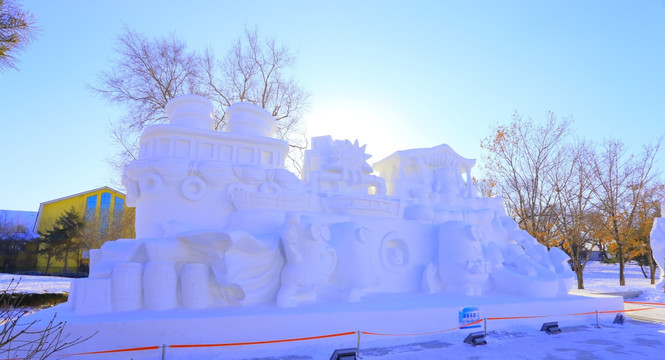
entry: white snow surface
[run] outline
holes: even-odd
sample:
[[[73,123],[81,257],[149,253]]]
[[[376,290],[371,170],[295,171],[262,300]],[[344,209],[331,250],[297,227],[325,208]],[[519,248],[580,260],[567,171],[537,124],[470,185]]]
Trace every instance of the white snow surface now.
[[[487,345],[474,347],[462,342],[470,331],[453,331],[425,336],[372,338],[370,343],[366,341],[370,335],[362,335],[360,343],[360,358],[365,359],[563,359],[648,359],[660,358],[665,350],[665,324],[656,324],[628,321],[622,325],[602,321],[599,328],[592,324],[562,328],[563,332],[557,335],[548,335],[531,326],[517,326],[508,331],[488,331]],[[165,359],[241,359],[266,360],[289,359],[295,360],[314,359],[329,359],[334,349],[355,347],[358,339],[354,334],[342,337],[276,344],[250,345],[204,348],[165,348]],[[590,262],[585,270],[585,292],[642,291],[642,296],[626,300],[664,303],[663,282],[653,286],[643,276],[639,267],[632,263],[626,266],[626,287],[618,286],[618,265]],[[67,292],[69,279],[52,277],[23,276],[19,292]],[[123,358],[146,359],[161,358],[162,349],[121,353]],[[74,356],[68,358],[105,359],[118,358],[118,354]],[[1,274],[0,283],[5,286],[15,275]],[[100,351],[113,348],[113,344],[99,344]]]
[[[68,278],[51,276],[37,276],[10,274],[0,274],[0,289],[4,290],[8,289],[20,293],[68,293],[72,279]]]
[[[665,294],[663,291],[663,284],[660,279],[661,271],[658,267],[656,273],[656,279],[657,285],[650,285],[650,278],[645,278],[640,268],[640,266],[632,262],[626,265],[625,272],[626,286],[619,286],[619,264],[607,264],[600,262],[589,262],[585,268],[584,277],[585,290],[580,293],[593,292],[608,293],[617,292],[640,291],[641,295],[635,298],[625,299],[630,301],[651,302],[665,303]],[[645,271],[649,276],[649,270],[646,266]],[[570,292],[577,293],[577,289]]]

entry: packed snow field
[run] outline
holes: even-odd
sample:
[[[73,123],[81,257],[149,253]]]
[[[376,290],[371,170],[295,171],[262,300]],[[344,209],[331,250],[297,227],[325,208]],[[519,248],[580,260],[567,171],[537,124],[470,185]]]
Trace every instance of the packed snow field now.
[[[0,274],[0,288],[3,290],[9,289],[19,293],[65,293],[69,291],[71,280],[70,278],[47,276],[37,276],[8,274]]]
[[[487,345],[474,347],[462,342],[469,331],[454,331],[418,337],[395,337],[366,340],[370,335],[362,335],[360,346],[360,358],[365,359],[481,359],[648,359],[659,358],[665,350],[665,325],[631,321],[622,324],[601,323],[599,329],[591,318],[587,326],[562,327],[562,334],[548,335],[534,327],[517,326],[508,331],[495,332],[490,330],[487,337]],[[223,347],[204,349],[166,349],[166,359],[250,359],[256,360],[299,359],[328,359],[334,349],[355,347],[358,339],[353,335],[338,338],[313,340],[280,344]],[[618,265],[590,262],[585,270],[585,290],[580,293],[630,291],[641,291],[641,296],[626,300],[657,303],[665,303],[665,295],[662,282],[655,286],[650,285],[649,279],[645,279],[638,265],[629,264],[626,269],[626,287],[618,286]],[[67,292],[69,287],[69,278],[23,276],[17,291],[24,292]],[[133,358],[160,358],[161,350],[131,353]],[[15,275],[1,274],[0,285],[6,287]],[[657,312],[665,313],[665,306],[661,309]],[[100,350],[107,348],[100,344]]]

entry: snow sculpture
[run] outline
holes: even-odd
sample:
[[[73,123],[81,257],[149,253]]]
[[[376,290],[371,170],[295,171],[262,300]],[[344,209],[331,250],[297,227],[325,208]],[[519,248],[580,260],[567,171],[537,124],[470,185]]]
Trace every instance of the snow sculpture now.
[[[128,311],[140,309],[142,307],[143,293],[143,264],[132,262],[119,262],[114,266],[111,278],[111,297],[113,308],[119,311]]]
[[[198,309],[208,307],[211,302],[210,279],[210,272],[207,264],[197,263],[189,263],[184,265],[183,266],[180,278],[182,290],[182,306],[186,308]]]
[[[300,215],[289,211],[286,215],[286,222],[281,233],[281,239],[286,261],[281,273],[281,287],[277,296],[277,304],[284,307],[297,305],[298,299],[311,300],[316,299],[317,290],[327,283],[328,278],[336,266],[337,260],[336,252],[326,243],[330,238],[330,230],[325,225],[315,224],[300,226],[301,222]]]
[[[481,295],[482,289],[487,281],[491,270],[491,264],[484,259],[482,252],[482,245],[479,238],[476,234],[477,228],[464,222],[450,221],[441,225],[439,229],[439,255],[438,259],[439,269],[439,279],[449,286],[449,290],[458,292],[468,296]]]
[[[661,279],[665,278],[665,218],[659,217],[654,219],[653,227],[650,233],[650,243],[654,258],[661,270]],[[661,210],[663,205],[665,205],[665,201],[661,205]]]
[[[175,264],[171,262],[151,261],[145,264],[144,278],[143,282],[144,286],[145,306],[147,309],[158,310],[162,310],[174,308],[177,304],[177,295],[176,290],[177,282]]]
[[[502,292],[535,297],[565,296],[575,277],[566,262],[569,258],[559,249],[546,250],[506,215],[500,198],[478,198],[470,177],[475,161],[463,158],[446,145],[397,152],[371,166],[368,155],[358,141],[336,140],[329,136],[312,138],[312,148],[306,151],[303,181],[283,167],[289,144],[272,136],[275,121],[269,113],[251,104],[235,104],[227,109],[228,125],[225,132],[212,131],[212,103],[198,96],[181,96],[170,101],[165,109],[171,123],[148,127],[141,137],[139,158],[128,165],[123,176],[128,205],[136,207],[136,239],[124,239],[108,242],[91,254],[90,278],[73,281],[69,304],[79,314],[139,310],[194,309],[272,303],[284,308],[314,301],[365,301],[366,294],[418,292],[424,296],[437,292],[473,296]]]
[[[374,268],[372,261],[372,247],[370,243],[370,236],[367,228],[355,222],[348,222],[338,223],[331,226],[331,239],[330,244],[336,251],[338,259],[343,259],[343,266],[336,266],[333,273],[330,278],[330,284],[340,290],[340,298],[346,301],[358,301],[364,296],[367,290],[378,285],[379,279]],[[345,266],[351,264],[354,266]]]

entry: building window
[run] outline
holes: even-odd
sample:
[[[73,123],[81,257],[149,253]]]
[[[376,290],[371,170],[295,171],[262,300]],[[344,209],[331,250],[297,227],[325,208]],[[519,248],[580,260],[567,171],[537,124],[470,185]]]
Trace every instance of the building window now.
[[[101,198],[100,210],[100,214],[99,233],[104,234],[108,232],[109,222],[110,211],[111,197],[111,193],[102,193]]]
[[[116,196],[115,199],[113,215],[113,225],[116,229],[120,227],[122,223],[122,219],[124,208],[125,201],[121,198]]]
[[[85,214],[85,221],[90,222],[94,221],[96,212],[97,202],[97,195],[93,195],[88,197],[87,198]]]

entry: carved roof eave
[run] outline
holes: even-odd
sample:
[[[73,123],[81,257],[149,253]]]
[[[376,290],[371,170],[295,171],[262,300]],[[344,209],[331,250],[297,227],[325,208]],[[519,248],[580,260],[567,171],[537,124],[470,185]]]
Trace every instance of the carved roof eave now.
[[[415,158],[427,158],[427,157],[443,153],[453,157],[454,158],[460,172],[467,173],[475,166],[476,160],[465,158],[458,154],[447,144],[443,144],[430,148],[422,148],[397,151],[385,158],[373,164],[374,168],[380,171],[380,168],[396,162],[402,162],[414,159]]]

